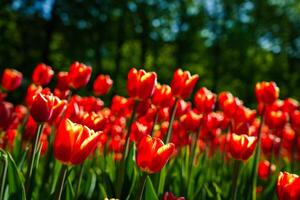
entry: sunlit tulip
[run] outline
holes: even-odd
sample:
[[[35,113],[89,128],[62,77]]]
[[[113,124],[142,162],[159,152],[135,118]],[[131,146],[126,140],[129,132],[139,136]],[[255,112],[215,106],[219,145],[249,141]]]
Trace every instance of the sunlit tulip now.
[[[257,137],[253,136],[248,136],[244,134],[242,135],[237,135],[233,133],[233,134],[230,135],[229,144],[229,152],[231,156],[235,159],[240,160],[248,160],[249,158],[253,153],[255,149],[257,141]]]
[[[76,89],[82,88],[82,87],[86,86],[90,79],[92,71],[92,67],[86,65],[82,63],[77,62],[73,62],[75,63],[72,63],[69,70],[67,79],[70,87]]]
[[[81,164],[94,150],[99,142],[102,132],[95,132],[87,127],[79,124],[74,123],[68,119],[62,121],[56,133],[54,141],[54,154],[55,158],[65,164],[70,165],[74,165]]]
[[[36,66],[32,74],[32,80],[35,84],[43,86],[48,85],[51,80],[54,74],[54,72],[51,67],[46,65],[42,63]]]
[[[173,153],[175,148],[174,144],[171,143],[165,144],[158,138],[152,137],[148,135],[142,138],[137,147],[136,160],[138,166],[141,170],[146,172],[149,173],[155,173],[160,171],[165,165]]]
[[[264,82],[258,82],[255,87],[255,92],[256,98],[259,103],[261,102],[265,104],[271,104],[278,99],[279,95],[279,89],[276,84],[275,82],[266,82],[262,81]]]
[[[99,75],[96,79],[93,84],[93,91],[95,95],[100,96],[107,94],[111,88],[113,84],[113,80],[111,79],[109,75]]]
[[[137,100],[145,100],[150,97],[151,97],[154,91],[155,91],[155,87],[157,79],[157,76],[155,72],[146,72],[143,70],[138,70],[134,68],[133,68],[129,71],[128,75],[127,84],[127,91],[129,96]]]
[[[154,92],[152,98],[152,103],[158,107],[162,108],[166,107],[170,107],[170,105],[172,105],[174,101],[174,98],[171,89],[171,87],[167,85],[163,85],[157,84]]]
[[[216,95],[206,88],[205,87],[201,87],[196,93],[194,98],[194,102],[197,109],[202,113],[207,113],[212,112],[215,106],[216,100]]]
[[[182,71],[182,69],[177,69],[174,74],[171,83],[172,92],[174,96],[178,98],[185,99],[189,97],[193,90],[197,82],[199,77],[197,74],[192,76],[191,75],[189,71]]]
[[[299,176],[295,174],[291,174],[287,172],[280,172],[277,181],[277,196],[279,200],[299,200],[300,198],[300,180]]]
[[[13,69],[5,69],[2,76],[2,86],[5,90],[9,91],[13,91],[17,89],[21,84],[23,76],[21,72],[18,71]]]

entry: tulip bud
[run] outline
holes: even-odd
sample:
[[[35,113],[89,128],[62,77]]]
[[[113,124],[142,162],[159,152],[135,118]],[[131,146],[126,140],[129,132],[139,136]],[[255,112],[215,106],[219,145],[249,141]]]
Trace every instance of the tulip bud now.
[[[12,69],[5,69],[2,78],[2,85],[5,90],[9,91],[13,91],[17,89],[21,84],[23,76],[22,73],[16,70]]]
[[[201,87],[196,93],[194,98],[194,102],[197,109],[202,113],[207,113],[212,112],[215,106],[216,99],[216,95],[211,92],[211,91],[204,87]]]
[[[133,68],[129,71],[128,75],[127,84],[127,91],[129,96],[137,100],[145,100],[150,97],[151,97],[154,92],[157,79],[157,76],[155,72],[146,72],[143,70],[138,70],[134,68]]]
[[[94,82],[93,87],[93,91],[95,95],[101,96],[107,94],[111,88],[113,84],[113,80],[111,79],[109,75],[99,75]]]
[[[54,72],[51,67],[46,65],[42,63],[40,64],[38,64],[35,68],[32,75],[32,80],[35,84],[43,86],[48,85],[51,80],[54,74]]]
[[[279,89],[276,84],[275,82],[261,82],[256,84],[255,91],[256,98],[259,103],[261,102],[265,104],[271,104],[278,99],[279,95]]]
[[[92,68],[82,63],[76,62],[75,62],[71,64],[68,74],[68,78],[67,76],[69,86],[75,89],[78,89],[83,87],[86,86],[86,85],[90,79],[92,71]]]
[[[38,122],[46,122],[51,118],[53,111],[54,99],[52,94],[46,94],[38,93],[33,100],[31,107],[30,112],[34,120]]]
[[[191,76],[190,72],[186,71],[182,71],[181,69],[177,69],[174,74],[171,83],[172,92],[174,96],[178,98],[185,99],[189,97],[193,90],[198,80],[198,75],[195,75]]]

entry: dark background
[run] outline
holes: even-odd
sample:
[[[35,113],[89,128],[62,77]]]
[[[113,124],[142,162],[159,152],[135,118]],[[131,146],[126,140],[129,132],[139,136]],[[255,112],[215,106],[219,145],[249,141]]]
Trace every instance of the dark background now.
[[[100,73],[109,73],[115,81],[114,93],[126,95],[125,85],[127,72],[132,67],[143,68],[147,70],[156,70],[159,82],[167,83],[171,80],[173,71],[179,67],[200,75],[198,86],[205,86],[217,93],[227,89],[242,99],[247,104],[252,106],[255,101],[253,90],[255,82],[263,80],[275,80],[281,90],[281,97],[289,97],[300,98],[300,1],[296,0],[95,0],[23,0],[0,0],[0,72],[7,67],[19,69],[29,79],[33,68],[41,61],[52,66],[56,71],[67,70],[72,61],[77,60],[93,66],[93,77]]]

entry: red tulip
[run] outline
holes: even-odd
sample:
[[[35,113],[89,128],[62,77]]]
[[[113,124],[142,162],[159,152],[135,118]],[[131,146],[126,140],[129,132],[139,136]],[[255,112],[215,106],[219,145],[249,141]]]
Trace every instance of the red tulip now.
[[[286,123],[288,118],[288,117],[287,113],[280,111],[270,111],[268,110],[266,114],[265,121],[265,122],[270,128],[277,129],[282,129]]]
[[[299,200],[300,198],[300,179],[298,175],[285,172],[284,173],[280,172],[277,181],[277,195],[279,200]]]
[[[31,107],[30,112],[34,120],[38,122],[48,122],[51,117],[53,112],[54,104],[54,99],[52,94],[48,94],[38,93],[33,100]]]
[[[0,130],[4,130],[8,128],[10,126],[14,119],[14,108],[13,104],[4,101],[0,101]]]
[[[75,165],[80,164],[93,152],[97,145],[101,137],[102,132],[95,132],[87,127],[79,124],[74,123],[68,119],[64,119],[66,120],[62,121],[56,133],[54,141],[54,154],[55,158],[65,164],[71,165]]]
[[[181,69],[177,69],[174,74],[171,83],[172,92],[175,97],[183,99],[188,98],[192,92],[194,87],[196,84],[198,80],[198,75],[195,75],[191,76],[190,72],[186,71],[182,71]]]
[[[240,135],[237,135],[233,133],[233,134],[230,135],[229,144],[229,151],[231,155],[234,159],[241,160],[248,160],[249,158],[253,153],[255,149],[257,141],[257,137],[253,136],[248,136],[244,134]]]
[[[157,79],[157,76],[155,72],[148,72],[148,73],[143,70],[138,70],[134,68],[133,68],[129,71],[128,75],[127,84],[127,91],[129,96],[137,100],[145,100],[150,97],[151,97],[154,92]]]
[[[93,91],[95,95],[104,95],[108,93],[111,88],[113,84],[113,80],[111,79],[109,75],[99,75],[94,82],[93,87]]]
[[[2,80],[2,85],[5,90],[9,91],[13,91],[17,89],[21,84],[23,76],[22,73],[16,70],[12,69],[5,69],[3,73]]]
[[[58,97],[54,96],[53,97],[53,106],[52,110],[53,110],[52,114],[49,120],[48,121],[50,124],[55,122],[56,121],[61,119],[61,116],[64,112],[67,106],[67,101],[65,100],[60,100]]]
[[[68,78],[68,72],[61,71],[61,73],[60,71],[57,75],[57,78],[56,89],[59,89],[61,91],[65,91],[69,89]]]
[[[152,98],[152,103],[156,106],[161,108],[168,107],[173,104],[174,100],[173,93],[172,95],[171,87],[167,85],[163,85],[157,84],[154,92]]]
[[[279,95],[279,89],[276,84],[275,82],[259,82],[258,84],[257,82],[255,89],[255,93],[257,101],[265,104],[271,104],[278,99]]]
[[[169,192],[165,192],[163,198],[163,200],[185,200],[185,198],[183,197],[176,197],[173,193]]]
[[[165,165],[173,153],[175,149],[175,148],[174,144],[170,143],[165,145],[159,138],[152,137],[148,135],[144,137],[143,137],[139,143],[137,147],[136,160],[138,166],[141,170],[146,172],[149,173],[155,173],[161,170]]]
[[[292,127],[296,130],[300,130],[300,112],[299,110],[295,110],[295,111],[291,113],[290,118]]]
[[[204,87],[201,87],[196,93],[194,98],[194,102],[197,109],[202,113],[207,113],[212,112],[215,106],[216,99],[216,95],[211,92],[211,91]]]
[[[48,85],[51,80],[54,74],[54,72],[51,67],[46,65],[42,63],[40,64],[38,64],[35,68],[32,75],[32,80],[35,84],[43,86]]]
[[[34,84],[32,84],[28,86],[25,99],[25,102],[27,106],[31,106],[33,102],[34,97],[35,99],[36,94],[42,91],[44,89],[40,86],[38,86]]]
[[[90,112],[92,113],[85,112],[85,114],[83,116],[82,124],[85,125],[91,129],[93,129],[95,131],[103,131],[107,122],[107,118],[106,118],[100,113]]]
[[[264,161],[260,161],[258,167],[258,176],[263,180],[267,180],[269,177],[271,172],[274,172],[276,168],[277,167],[269,162],[270,161],[265,160]]]
[[[130,139],[134,141],[138,144],[143,137],[148,134],[149,134],[150,130],[149,127],[148,127],[141,123],[136,121],[136,122],[133,123],[130,135]]]
[[[82,63],[76,62],[75,62],[71,64],[68,74],[68,80],[69,86],[75,89],[78,89],[83,87],[86,86],[86,85],[90,79],[92,71],[92,68]]]
[[[180,121],[182,123],[186,130],[194,132],[197,132],[199,129],[200,124],[203,117],[202,114],[198,114],[192,110],[187,113],[181,116]]]
[[[299,108],[299,104],[297,100],[290,98],[288,98],[284,100],[284,104],[282,110],[285,112],[289,113],[289,115]]]
[[[132,99],[128,99],[124,97],[116,95],[115,95],[112,100],[111,107],[111,111],[115,114],[113,115],[119,116],[123,116],[127,117],[130,115],[133,105],[133,103]]]

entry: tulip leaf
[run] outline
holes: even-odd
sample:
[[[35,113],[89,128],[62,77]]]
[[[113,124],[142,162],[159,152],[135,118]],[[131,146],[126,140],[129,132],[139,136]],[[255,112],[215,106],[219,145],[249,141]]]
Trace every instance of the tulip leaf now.
[[[94,171],[92,170],[90,170],[91,174],[89,177],[87,184],[89,186],[88,188],[87,195],[87,199],[90,199],[91,198],[96,187],[97,176],[96,175]]]
[[[147,176],[145,188],[144,194],[145,200],[158,200],[158,197],[156,193],[151,180],[149,176]]]
[[[9,152],[4,152],[6,151],[1,150],[1,154],[7,156],[8,166],[7,171],[8,189],[8,193],[9,199],[22,199],[22,200],[26,199],[25,189],[23,184],[24,180],[24,179],[21,173],[18,169],[14,160]]]

